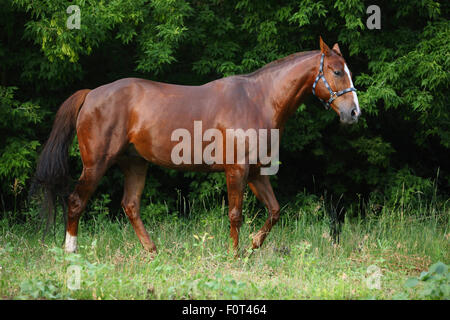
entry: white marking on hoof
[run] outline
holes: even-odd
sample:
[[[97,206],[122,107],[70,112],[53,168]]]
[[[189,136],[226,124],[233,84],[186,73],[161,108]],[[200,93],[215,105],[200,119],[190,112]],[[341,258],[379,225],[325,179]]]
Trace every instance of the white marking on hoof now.
[[[77,247],[77,236],[73,236],[66,232],[65,247],[65,251],[68,253],[73,253],[76,251]]]

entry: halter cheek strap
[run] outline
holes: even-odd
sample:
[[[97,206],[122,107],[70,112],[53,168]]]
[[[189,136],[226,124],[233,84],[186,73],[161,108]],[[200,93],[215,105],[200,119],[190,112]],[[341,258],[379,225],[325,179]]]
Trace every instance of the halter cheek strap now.
[[[320,100],[327,110],[330,108],[332,102],[338,97],[346,93],[354,91],[358,91],[353,87],[352,87],[336,92],[332,90],[325,77],[323,71],[324,55],[322,52],[320,63],[319,73],[316,78],[312,88],[312,92],[314,96],[315,96]],[[330,97],[328,101],[326,101],[317,96],[315,92],[315,88],[318,83],[320,79],[322,79],[325,86],[329,91],[330,95]]]

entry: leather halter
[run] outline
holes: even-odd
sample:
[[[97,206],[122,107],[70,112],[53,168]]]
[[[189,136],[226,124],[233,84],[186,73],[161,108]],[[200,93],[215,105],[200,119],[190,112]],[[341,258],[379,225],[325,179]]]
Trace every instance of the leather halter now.
[[[332,90],[325,77],[323,71],[324,55],[322,52],[320,63],[319,73],[316,78],[312,88],[312,92],[314,96],[315,96],[320,100],[327,110],[330,108],[332,102],[338,97],[346,93],[354,91],[358,91],[353,87],[352,87],[336,92]],[[324,83],[324,84],[329,91],[330,95],[330,97],[328,101],[323,100],[315,94],[315,88],[320,79],[322,79]]]

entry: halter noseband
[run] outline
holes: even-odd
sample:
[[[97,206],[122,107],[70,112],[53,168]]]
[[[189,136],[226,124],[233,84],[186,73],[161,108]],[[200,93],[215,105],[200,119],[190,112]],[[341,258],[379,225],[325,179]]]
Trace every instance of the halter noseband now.
[[[314,96],[315,96],[320,100],[327,110],[329,109],[332,102],[338,97],[346,93],[353,91],[358,91],[353,87],[352,87],[336,92],[332,90],[325,77],[323,71],[324,54],[322,52],[320,63],[319,73],[316,78],[312,88],[312,92]],[[315,94],[315,88],[320,79],[323,79],[324,84],[329,91],[330,95],[330,97],[328,101],[323,100]]]

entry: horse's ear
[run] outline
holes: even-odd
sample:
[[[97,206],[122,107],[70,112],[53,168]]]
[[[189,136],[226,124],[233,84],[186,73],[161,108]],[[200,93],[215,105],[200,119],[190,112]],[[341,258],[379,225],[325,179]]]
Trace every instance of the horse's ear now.
[[[327,45],[323,40],[321,36],[320,37],[320,44],[321,52],[327,56],[330,55],[331,50],[330,49]]]
[[[342,56],[341,51],[340,53],[340,49],[338,43],[335,43],[332,49],[334,51],[339,55]]]

